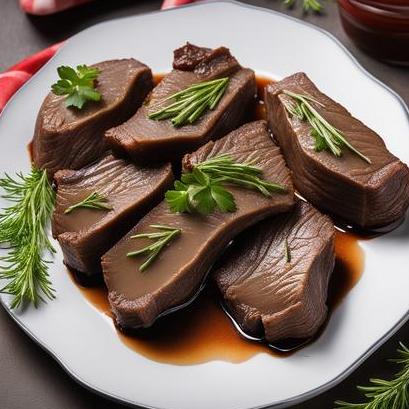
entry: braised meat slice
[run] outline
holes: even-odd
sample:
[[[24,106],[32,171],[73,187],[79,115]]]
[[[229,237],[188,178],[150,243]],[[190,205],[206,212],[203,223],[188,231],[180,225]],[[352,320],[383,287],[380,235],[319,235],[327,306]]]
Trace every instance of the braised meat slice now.
[[[320,92],[304,73],[298,73],[267,87],[265,97],[269,125],[282,150],[288,165],[292,171],[294,183],[300,194],[321,210],[332,213],[345,221],[360,227],[369,229],[388,225],[404,217],[409,204],[409,168],[392,154],[388,150],[380,136],[351,115],[346,109]],[[345,147],[341,157],[337,157],[328,151],[317,152],[314,147],[314,139],[311,135],[311,126],[306,122],[288,114],[284,104],[292,102],[290,97],[282,92],[285,91],[307,95],[316,101],[311,103],[321,116],[344,134],[349,143],[370,159],[370,164]]]
[[[210,140],[219,138],[245,122],[245,118],[255,101],[256,89],[255,73],[250,69],[242,68],[226,47],[222,47],[212,50],[188,44],[174,51],[173,70],[163,78],[161,82],[155,87],[145,103],[130,120],[120,125],[107,131],[106,136],[111,147],[120,154],[130,156],[134,161],[150,163],[165,160],[180,160],[183,154],[193,151]],[[150,114],[166,106],[170,103],[166,98],[194,84],[229,76],[229,84],[221,99],[213,110],[208,110],[194,123],[180,127],[174,127],[169,119],[163,120],[148,119]]]
[[[37,118],[33,142],[33,160],[37,168],[47,169],[51,178],[59,169],[78,169],[91,163],[100,158],[107,149],[106,143],[103,136],[106,130],[127,120],[139,107],[153,86],[151,70],[145,65],[133,59],[124,59],[101,62],[92,66],[98,68],[100,72],[97,81],[96,89],[103,96],[100,102],[87,102],[81,110],[74,107],[65,107],[65,96],[58,96],[51,92],[45,99],[41,107]]]
[[[305,202],[299,201],[292,212],[269,218],[247,230],[234,240],[233,244],[224,256],[213,277],[221,293],[227,308],[244,332],[254,337],[263,337],[269,342],[292,338],[309,338],[315,334],[327,317],[326,303],[328,283],[335,264],[334,242],[335,230],[330,219]]]
[[[162,200],[164,192],[169,188],[173,180],[172,170],[169,163],[157,168],[143,168],[109,155],[98,162],[86,168],[79,170],[61,170],[54,175],[58,188],[55,208],[52,225],[53,235],[60,243],[63,253],[65,263],[70,267],[84,274],[91,275],[101,272],[100,258],[108,250],[147,212]],[[97,209],[82,207],[78,207],[68,211],[70,207],[83,201],[94,194],[100,195],[99,203],[103,205]]]
[[[263,171],[263,176],[267,181],[281,184],[287,188],[287,193],[273,193],[270,198],[256,191],[238,187],[229,186],[237,205],[237,211],[228,213],[215,212],[207,216],[191,213],[172,213],[167,203],[163,202],[152,210],[122,239],[108,252],[101,258],[105,282],[109,292],[109,301],[118,326],[124,328],[148,327],[161,315],[191,300],[198,291],[210,268],[232,239],[243,230],[270,215],[288,211],[294,204],[293,188],[289,173],[279,149],[270,138],[265,121],[257,121],[243,126],[217,141],[212,141],[193,153],[185,156],[184,164],[188,167],[222,154],[228,154],[239,162],[251,162]],[[138,271],[146,257],[127,257],[128,253],[142,248],[153,241],[146,239],[132,239],[131,236],[154,231],[151,225],[162,225],[180,229],[181,233],[167,246],[158,255],[146,271]]]

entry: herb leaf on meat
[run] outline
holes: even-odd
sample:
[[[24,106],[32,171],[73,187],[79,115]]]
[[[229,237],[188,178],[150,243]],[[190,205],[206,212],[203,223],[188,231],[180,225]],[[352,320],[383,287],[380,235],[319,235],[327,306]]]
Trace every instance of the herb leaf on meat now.
[[[84,208],[102,210],[112,210],[112,206],[109,205],[107,199],[103,196],[97,192],[93,192],[83,200],[67,208],[63,213],[67,214],[78,208]]]
[[[315,141],[314,147],[315,151],[320,152],[324,150],[330,151],[335,157],[342,157],[342,149],[346,147],[369,164],[372,163],[370,159],[349,143],[345,136],[341,131],[330,124],[326,119],[321,116],[317,110],[313,107],[312,103],[323,106],[320,102],[308,95],[294,93],[290,91],[284,90],[283,93],[293,99],[293,102],[286,102],[285,107],[287,111],[292,117],[296,117],[301,121],[307,121],[312,128],[311,135]]]
[[[80,65],[75,68],[67,66],[61,66],[56,69],[60,78],[57,82],[52,85],[52,92],[57,95],[66,95],[65,104],[68,107],[73,106],[81,110],[83,106],[87,101],[101,101],[101,95],[95,88],[97,76],[101,73],[97,68],[89,67],[85,65]]]
[[[147,255],[147,257],[143,264],[140,264],[139,271],[143,272],[147,269],[158,255],[175,237],[181,233],[181,229],[174,228],[170,226],[160,225],[150,225],[150,227],[159,230],[159,232],[143,233],[131,236],[131,239],[136,239],[145,238],[153,240],[154,242],[138,250],[131,252],[127,253],[127,257],[133,257],[141,255]]]
[[[163,120],[170,119],[173,127],[181,127],[185,125],[192,124],[198,120],[207,110],[212,110],[216,107],[223,95],[229,83],[229,78],[225,77],[219,79],[195,84],[162,100],[157,104],[161,105],[165,102],[172,101],[170,104],[160,109],[149,114],[148,117],[154,120]],[[155,109],[154,105],[151,110]]]
[[[193,166],[192,171],[187,173],[183,173],[180,181],[176,181],[174,185],[175,190],[170,190],[166,192],[165,197],[172,212],[196,212],[205,215],[212,213],[216,208],[223,212],[233,212],[237,209],[233,195],[226,189],[226,185],[234,185],[244,187],[248,189],[257,190],[265,196],[271,196],[272,192],[279,193],[284,193],[288,190],[283,186],[265,181],[261,176],[263,171],[250,163],[239,163],[235,162],[230,155],[224,154],[212,158]]]

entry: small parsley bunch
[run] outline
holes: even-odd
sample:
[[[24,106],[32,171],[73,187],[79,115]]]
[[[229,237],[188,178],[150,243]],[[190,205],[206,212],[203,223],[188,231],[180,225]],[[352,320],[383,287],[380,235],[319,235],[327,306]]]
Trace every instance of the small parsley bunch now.
[[[180,213],[187,212],[196,212],[205,215],[212,213],[217,208],[222,212],[232,212],[236,210],[236,204],[233,195],[226,189],[226,185],[234,185],[256,190],[266,196],[271,196],[271,192],[282,193],[287,192],[286,188],[278,184],[270,183],[262,178],[262,170],[249,163],[235,163],[230,155],[225,154],[216,156],[194,166],[191,172],[183,173],[180,181],[176,181],[174,185],[175,190],[169,190],[165,196],[171,211]]]
[[[86,65],[77,65],[76,70],[68,66],[62,66],[58,67],[57,71],[60,78],[57,82],[52,85],[52,92],[57,95],[67,95],[65,101],[65,105],[69,107],[73,106],[79,109],[81,109],[87,101],[101,101],[101,95],[95,88],[96,84],[96,80],[100,72],[97,68],[89,67]]]

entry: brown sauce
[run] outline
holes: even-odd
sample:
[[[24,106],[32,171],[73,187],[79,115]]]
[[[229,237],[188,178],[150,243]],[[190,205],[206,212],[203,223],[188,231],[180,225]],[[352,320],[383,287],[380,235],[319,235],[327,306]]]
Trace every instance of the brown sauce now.
[[[152,328],[133,335],[128,335],[117,330],[118,337],[127,347],[146,357],[155,361],[171,364],[186,365],[198,364],[215,360],[220,360],[235,363],[246,361],[256,354],[264,352],[277,357],[281,357],[289,355],[269,348],[266,344],[246,339],[239,334],[232,322],[222,309],[218,296],[212,286],[207,286],[193,303],[188,307],[158,320]],[[336,265],[329,286],[328,303],[330,314],[360,279],[364,265],[364,256],[357,236],[352,233],[337,231],[336,236]],[[112,318],[107,297],[107,289],[102,285],[92,288],[82,286],[75,280],[80,290],[89,302],[100,312]],[[251,119],[265,119],[265,111],[262,99],[264,87],[274,80],[264,77],[258,77],[257,81],[259,97],[255,112]],[[162,73],[154,76],[155,83],[159,82],[163,77]],[[292,349],[291,344],[286,344],[280,349]]]
[[[364,269],[364,263],[365,259],[363,251],[359,244],[359,237],[353,233],[337,231],[335,241],[336,263],[329,285],[327,303],[330,313],[338,306],[353,287],[357,284],[360,279]]]
[[[288,355],[273,350],[263,343],[250,341],[241,336],[223,310],[218,299],[216,292],[209,286],[204,289],[202,293],[191,306],[161,319],[150,329],[135,335],[127,335],[117,330],[118,337],[127,347],[152,360],[169,364],[188,365],[198,364],[214,360],[220,360],[235,363],[246,361],[258,353],[265,352],[277,357],[282,357]],[[330,313],[340,304],[342,300],[360,279],[364,265],[364,256],[357,237],[350,233],[336,232],[336,265],[329,286],[328,304]],[[77,283],[78,287],[87,300],[100,312],[112,318],[107,297],[107,292],[104,286],[94,288],[84,287]]]
[[[158,74],[153,74],[153,82],[155,86],[161,81],[166,74],[162,73],[156,73]]]

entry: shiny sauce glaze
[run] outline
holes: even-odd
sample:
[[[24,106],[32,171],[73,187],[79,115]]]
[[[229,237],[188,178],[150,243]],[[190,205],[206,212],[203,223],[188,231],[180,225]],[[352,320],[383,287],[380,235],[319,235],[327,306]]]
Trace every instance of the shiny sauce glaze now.
[[[107,317],[107,322],[113,327],[118,337],[127,347],[152,360],[169,364],[188,365],[198,364],[214,360],[220,360],[235,363],[242,362],[261,352],[265,352],[277,357],[285,357],[296,348],[312,341],[288,340],[270,346],[258,340],[249,340],[245,335],[240,333],[232,321],[224,311],[217,293],[212,285],[207,285],[195,301],[188,307],[167,316],[159,319],[152,328],[136,332],[131,335],[122,333],[114,327],[112,317],[107,298],[107,291],[103,283],[93,287],[82,286],[75,278],[74,282],[90,304]],[[359,280],[363,271],[364,263],[364,255],[359,243],[359,237],[351,233],[338,230],[336,234],[336,265],[330,282],[328,297],[329,316]],[[262,100],[264,86],[272,79],[257,77],[258,97],[257,105],[249,120],[265,118],[264,104]],[[155,75],[156,82],[160,81],[163,75]]]
[[[107,290],[103,284],[96,287],[84,287],[75,280],[79,289],[88,301],[101,313],[109,317],[108,321],[113,327],[119,338],[127,347],[148,358],[159,362],[182,365],[190,365],[202,363],[214,360],[220,360],[235,363],[242,362],[263,351],[278,357],[286,357],[288,353],[278,351],[301,345],[292,341],[286,341],[276,345],[269,346],[261,342],[248,340],[236,330],[235,325],[224,312],[216,292],[212,286],[207,286],[191,306],[158,320],[152,328],[130,335],[122,333],[113,326],[112,316],[107,298]],[[336,265],[330,281],[328,299],[327,303],[330,315],[359,280],[363,271],[364,257],[358,237],[350,233],[345,233],[338,231],[336,235]]]

